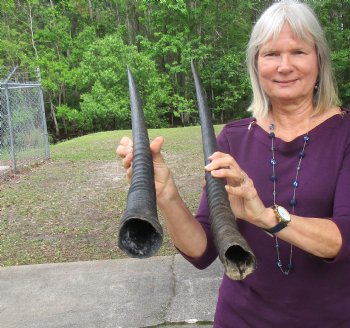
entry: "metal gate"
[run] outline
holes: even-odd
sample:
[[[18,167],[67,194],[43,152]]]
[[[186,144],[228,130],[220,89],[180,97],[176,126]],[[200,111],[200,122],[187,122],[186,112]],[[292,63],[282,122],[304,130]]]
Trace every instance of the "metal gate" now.
[[[36,72],[36,76],[32,78],[27,74],[22,74],[16,66],[7,77],[2,81],[0,81],[0,167],[4,168],[8,167],[15,171],[22,166],[30,166],[42,161],[50,158],[48,137],[42,89],[39,68]]]

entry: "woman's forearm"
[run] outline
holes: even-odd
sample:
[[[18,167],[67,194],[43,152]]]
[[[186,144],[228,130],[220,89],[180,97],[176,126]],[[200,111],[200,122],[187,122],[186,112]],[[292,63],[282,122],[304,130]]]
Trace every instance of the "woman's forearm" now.
[[[182,252],[188,256],[194,258],[200,257],[205,251],[207,243],[207,238],[204,230],[200,223],[196,220],[180,196],[177,191],[170,199],[166,199],[162,198],[157,200],[158,206],[165,221],[168,232],[176,247]]]
[[[336,224],[331,220],[327,218],[306,218],[294,215],[291,216],[291,221],[286,228],[277,233],[278,238],[290,243],[309,253],[322,258],[326,258],[330,259],[336,257],[340,250],[342,245],[342,236]]]

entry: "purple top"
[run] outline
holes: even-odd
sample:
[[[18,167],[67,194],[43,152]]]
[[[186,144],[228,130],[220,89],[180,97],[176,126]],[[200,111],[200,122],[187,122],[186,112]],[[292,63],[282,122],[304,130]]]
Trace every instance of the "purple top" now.
[[[297,204],[294,214],[306,217],[331,218],[337,225],[343,237],[342,247],[336,258],[327,260],[312,255],[294,246],[293,251],[294,270],[287,276],[283,275],[276,264],[277,259],[275,240],[259,228],[242,220],[237,221],[239,229],[251,247],[257,258],[257,270],[242,281],[234,281],[224,275],[219,292],[214,327],[219,328],[236,327],[269,328],[274,327],[293,328],[332,327],[341,328],[350,327],[350,231],[350,114],[333,116],[309,132],[310,140],[307,144],[298,179],[300,184],[296,191]],[[271,160],[271,140],[266,132],[256,124],[253,118],[247,118],[230,123],[225,126],[218,137],[218,146],[220,151],[232,154],[242,168],[254,182],[259,195],[266,206],[273,205],[273,183],[270,178],[272,174]],[[295,178],[298,155],[303,145],[303,135],[290,142],[285,142],[278,138],[275,139],[276,174],[278,178],[276,185],[276,203],[292,211],[289,202],[293,195],[293,182]],[[207,249],[202,257],[194,260],[185,256],[197,268],[204,269],[212,263],[217,256],[209,226],[206,196],[204,191],[196,217],[205,229],[208,239]],[[290,245],[280,239],[280,256],[285,266],[289,263]]]

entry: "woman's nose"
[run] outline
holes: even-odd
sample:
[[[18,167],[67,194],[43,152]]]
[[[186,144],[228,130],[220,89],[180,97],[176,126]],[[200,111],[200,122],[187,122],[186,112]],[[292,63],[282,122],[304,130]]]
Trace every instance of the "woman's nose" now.
[[[292,71],[293,67],[290,56],[288,55],[281,55],[280,57],[280,61],[278,67],[278,72],[280,73],[284,73]]]

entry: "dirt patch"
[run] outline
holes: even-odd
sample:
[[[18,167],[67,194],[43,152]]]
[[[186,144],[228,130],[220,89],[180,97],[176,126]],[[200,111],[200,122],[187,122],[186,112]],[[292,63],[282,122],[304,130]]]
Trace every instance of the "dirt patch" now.
[[[30,172],[12,177],[0,186],[0,194],[2,219],[0,225],[1,242],[2,246],[0,250],[0,264],[5,265],[52,262],[58,262],[116,257],[121,256],[116,248],[116,239],[117,218],[121,211],[122,204],[117,204],[118,195],[122,194],[126,188],[116,172],[115,162],[84,162],[76,163],[59,161],[46,163]]]
[[[0,181],[0,266],[9,265],[90,260],[101,259],[121,258],[126,256],[117,247],[117,235],[119,220],[125,208],[126,198],[129,187],[125,180],[125,172],[118,160],[75,161],[49,161],[37,167],[21,173],[11,173],[5,178]],[[193,213],[197,206],[202,187],[202,172],[198,160],[188,159],[188,153],[177,157],[164,153],[175,177],[179,190]],[[158,255],[175,254],[175,250],[165,230],[163,245]]]
[[[120,161],[116,158],[115,149],[118,142],[124,135],[131,135],[131,131],[108,131],[76,138],[50,147],[51,160],[36,167],[27,167],[25,171],[10,174],[0,182],[0,265],[7,265],[60,262],[121,258],[127,256],[117,248],[117,235],[120,218],[125,209],[127,194],[129,187],[125,180],[125,174]],[[162,134],[165,140],[162,152],[172,172],[181,195],[192,213],[196,212],[203,184],[203,159],[200,127],[194,126],[185,128],[149,130],[150,139]],[[158,255],[174,254],[176,251],[164,228],[164,240]],[[159,216],[162,224],[163,219]]]

